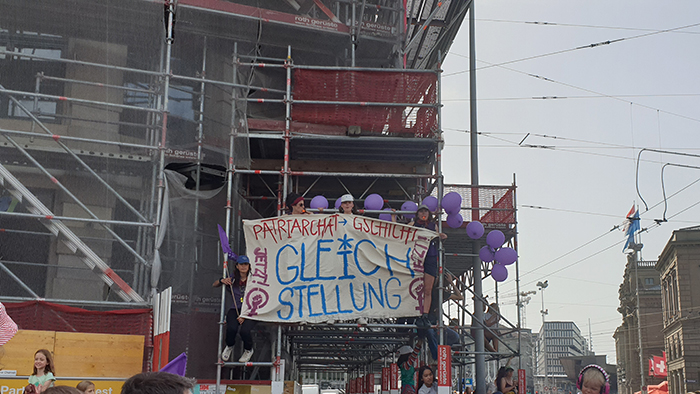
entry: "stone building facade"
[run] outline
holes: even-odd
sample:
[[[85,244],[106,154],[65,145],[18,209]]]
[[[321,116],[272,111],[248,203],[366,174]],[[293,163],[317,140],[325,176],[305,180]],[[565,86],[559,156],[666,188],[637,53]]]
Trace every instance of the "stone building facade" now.
[[[649,376],[648,360],[654,355],[661,356],[664,349],[664,340],[661,332],[662,324],[661,313],[662,309],[661,300],[661,289],[659,275],[655,269],[656,261],[637,261],[635,266],[635,259],[633,255],[629,255],[619,290],[620,305],[618,309],[622,316],[622,323],[616,330],[614,334],[617,358],[618,389],[620,394],[633,394],[641,390],[641,372],[645,377],[645,385],[662,383],[663,378]],[[639,321],[641,321],[642,351],[642,368],[640,371],[639,342]],[[637,288],[639,292],[639,316],[637,312]]]
[[[663,327],[662,331],[667,357],[669,390],[669,394],[682,394],[700,390],[700,287],[698,283],[700,276],[700,226],[675,230],[660,256],[656,268],[660,273],[662,292],[663,311],[662,315]]]

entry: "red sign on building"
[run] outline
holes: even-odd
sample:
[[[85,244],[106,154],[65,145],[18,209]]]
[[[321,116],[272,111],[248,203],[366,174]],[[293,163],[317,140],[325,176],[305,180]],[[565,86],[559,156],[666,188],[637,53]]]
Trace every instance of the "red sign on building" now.
[[[519,368],[517,377],[518,387],[518,392],[521,393],[526,393],[526,373],[524,369],[520,369]]]

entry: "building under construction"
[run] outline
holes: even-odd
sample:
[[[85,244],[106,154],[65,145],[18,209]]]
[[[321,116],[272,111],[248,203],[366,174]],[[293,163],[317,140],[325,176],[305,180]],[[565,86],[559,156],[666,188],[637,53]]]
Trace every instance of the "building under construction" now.
[[[505,232],[507,241],[516,246],[515,186],[444,185],[441,170],[440,65],[471,5],[468,0],[36,0],[0,0],[0,227],[0,300],[9,304],[37,300],[101,311],[149,307],[158,292],[172,287],[170,354],[188,352],[188,374],[198,378],[269,379],[280,358],[286,361],[285,379],[298,379],[304,371],[331,370],[345,374],[345,380],[377,372],[415,335],[409,326],[400,327],[393,319],[319,326],[258,325],[253,363],[221,362],[222,293],[211,286],[226,266],[215,227],[224,226],[234,252],[245,253],[241,220],[283,215],[286,194],[293,191],[309,198],[320,194],[333,201],[344,193],[353,193],[358,204],[372,192],[383,196],[387,207],[399,210],[402,203],[456,190],[462,197],[462,218]],[[441,245],[441,266],[460,278],[465,299],[474,299],[474,276],[489,276],[489,263],[472,270],[476,252],[484,243],[468,239],[463,228],[442,230],[450,236]],[[453,366],[463,377],[474,362],[474,342],[470,333],[473,304],[463,301],[449,307],[463,335]],[[157,364],[149,324],[131,330],[147,337],[144,369]],[[504,345],[494,359],[516,354],[518,350]],[[517,330],[518,323],[502,321],[503,333]],[[49,329],[40,320],[24,328]]]

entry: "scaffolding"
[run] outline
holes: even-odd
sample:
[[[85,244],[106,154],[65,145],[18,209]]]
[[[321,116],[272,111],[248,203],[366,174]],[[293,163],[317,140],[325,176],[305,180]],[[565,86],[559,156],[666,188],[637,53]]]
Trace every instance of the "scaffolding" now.
[[[36,261],[0,258],[0,268],[18,292],[0,294],[2,301],[45,299],[59,303],[98,307],[143,307],[161,286],[174,285],[188,309],[219,310],[217,353],[221,352],[225,311],[223,288],[219,301],[205,301],[196,279],[200,271],[228,273],[227,256],[220,256],[214,230],[216,206],[224,206],[224,226],[234,251],[243,251],[241,219],[282,215],[287,193],[338,195],[353,192],[361,202],[371,191],[387,195],[389,205],[427,197],[457,190],[464,198],[461,213],[465,221],[482,220],[487,227],[503,230],[516,249],[515,182],[508,186],[444,185],[440,152],[444,143],[440,123],[440,62],[471,2],[403,1],[287,1],[306,17],[293,19],[271,2],[263,12],[243,2],[184,0],[162,3],[132,0],[117,7],[99,1],[95,7],[112,12],[109,17],[126,25],[116,30],[117,42],[140,41],[133,45],[150,56],[134,61],[121,46],[111,43],[94,56],[92,45],[85,37],[60,46],[51,28],[71,36],[78,27],[50,25],[46,35],[34,20],[21,27],[0,17],[0,34],[9,42],[0,51],[0,59],[11,65],[32,65],[31,81],[14,85],[34,88],[1,87],[0,133],[8,142],[0,146],[0,184],[27,212],[0,210],[4,237],[56,238],[62,244],[56,258]],[[268,330],[270,361],[216,362],[217,388],[226,367],[254,379],[269,367],[269,376],[281,380],[281,360],[286,360],[287,377],[298,378],[299,371],[338,367],[352,379],[379,371],[392,357],[396,348],[412,339],[414,325],[381,319],[367,324],[343,323],[302,327],[278,325]],[[439,242],[439,272],[450,271],[459,278],[460,290],[485,303],[481,293],[473,288],[475,279],[489,276],[491,267],[486,262],[473,271],[467,268],[476,255],[478,242],[460,244],[465,232],[446,228],[440,218],[437,230],[451,235],[447,242]],[[470,330],[487,330],[497,336],[521,328],[501,317],[507,328],[496,333],[468,309],[466,299],[460,303],[448,303],[446,317],[457,317],[463,348],[455,353],[460,377],[465,375],[475,356]],[[107,287],[84,299],[68,290],[49,296],[21,268],[44,267],[57,290],[60,284],[49,271],[68,276],[64,284],[95,284],[88,279],[73,280],[73,272],[93,274]],[[287,35],[290,30],[329,39],[316,50],[312,39],[298,50]],[[173,321],[188,326],[182,342],[188,350],[198,322],[191,316]],[[62,12],[48,2],[41,2],[27,11]],[[159,37],[159,45],[121,36],[126,34]],[[481,355],[497,359],[520,353],[518,348],[507,345],[508,352]],[[242,25],[217,32],[215,28],[233,19]],[[188,43],[176,47],[176,25]],[[37,220],[48,232],[17,222]],[[192,207],[179,210],[172,206],[179,197]],[[280,28],[268,37],[261,30],[268,24]],[[441,317],[437,327],[442,344],[445,325]],[[214,346],[210,347],[204,368],[210,368]],[[177,198],[169,197],[180,181],[183,185]],[[188,56],[199,66],[187,68],[183,59]],[[247,37],[249,26],[257,26],[257,37]],[[41,42],[42,47],[30,51],[27,42]],[[56,190],[54,207],[45,191]],[[221,265],[204,267],[206,261],[221,261]],[[49,180],[42,187],[36,173]],[[378,90],[376,80],[388,81]],[[266,56],[259,46],[269,45]],[[331,87],[324,91],[319,81]]]

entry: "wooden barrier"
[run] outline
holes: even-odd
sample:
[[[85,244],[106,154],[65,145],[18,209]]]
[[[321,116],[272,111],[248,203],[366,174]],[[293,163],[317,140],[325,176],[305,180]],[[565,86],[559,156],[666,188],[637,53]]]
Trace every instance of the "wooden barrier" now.
[[[5,345],[3,346],[5,353],[0,361],[3,370],[16,370],[18,375],[27,376],[33,374],[34,356],[35,352],[40,349],[47,349],[53,352],[55,340],[55,331],[50,331],[19,330],[17,334]]]
[[[144,351],[144,337],[138,335],[96,334],[46,331],[20,330],[16,336],[4,346],[5,354],[1,362],[4,370],[17,370],[17,375],[24,376],[31,375],[33,370],[33,356],[38,349],[44,348],[53,352],[56,375],[60,381],[61,376],[68,377],[98,377],[127,378],[142,371],[142,367]]]

